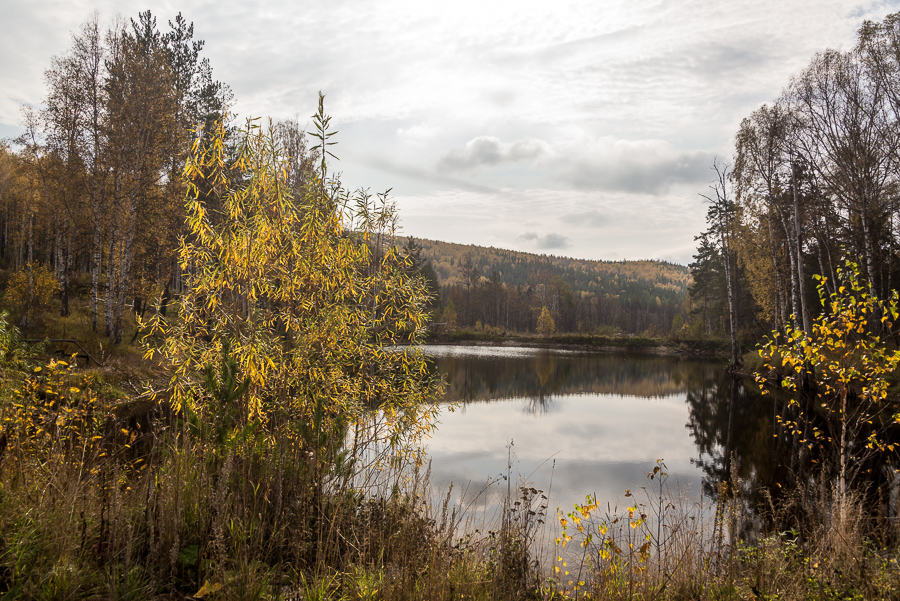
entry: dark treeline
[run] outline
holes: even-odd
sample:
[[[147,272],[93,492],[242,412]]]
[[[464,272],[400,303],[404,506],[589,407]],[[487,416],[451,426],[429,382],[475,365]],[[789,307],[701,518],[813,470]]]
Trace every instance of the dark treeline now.
[[[814,56],[809,65],[787,83],[780,97],[752,112],[743,120],[735,137],[734,164],[716,163],[717,179],[709,195],[708,230],[698,237],[699,249],[692,266],[691,323],[709,332],[727,336],[732,329],[737,340],[756,341],[765,331],[782,330],[787,323],[807,332],[821,307],[816,294],[814,275],[827,276],[826,292],[834,292],[837,272],[847,259],[857,264],[862,278],[880,298],[886,298],[900,280],[897,218],[900,165],[900,14],[893,14],[880,23],[867,22],[859,29],[856,46],[848,50],[827,50]]]
[[[779,97],[748,114],[736,132],[734,162],[714,161],[715,180],[703,196],[708,201],[707,230],[698,237],[699,247],[692,266],[690,327],[730,339],[732,369],[742,364],[742,352],[760,344],[758,357],[748,360],[764,392],[791,390],[791,399],[771,398],[775,462],[755,469],[770,471],[777,487],[761,482],[773,519],[785,519],[807,540],[846,532],[853,521],[868,538],[885,532],[878,519],[896,519],[897,397],[888,390],[900,367],[898,340],[898,194],[900,190],[900,12],[879,21],[862,23],[853,48],[820,52],[788,82]],[[703,407],[715,409],[704,418],[728,425],[716,435],[723,451],[714,462],[701,465],[720,491],[754,497],[753,491],[741,491],[741,466],[735,465],[729,455],[741,445],[760,445],[764,438],[749,439],[731,426],[753,401],[736,380],[687,399],[701,418]],[[880,544],[897,545],[886,536]],[[727,419],[714,415],[727,409]]]
[[[184,186],[181,175],[187,150],[226,112],[232,96],[228,86],[214,79],[209,61],[201,55],[204,42],[193,38],[193,26],[179,14],[164,33],[158,29],[155,17],[147,10],[135,20],[117,22],[105,29],[97,13],[74,33],[68,51],[55,57],[45,73],[46,95],[41,106],[24,108],[26,132],[10,145],[0,147],[0,267],[28,275],[15,303],[28,309],[55,287],[34,286],[46,280],[57,284],[62,316],[68,315],[72,286],[88,281],[91,329],[105,333],[114,344],[122,341],[126,306],[141,314],[149,300],[180,284],[175,247],[185,231]],[[23,310],[21,325],[28,327],[28,312]]]
[[[8,276],[4,300],[20,327],[30,330],[40,309],[51,309],[58,298],[58,314],[68,316],[72,294],[88,299],[90,328],[115,344],[122,342],[128,310],[142,316],[149,306],[164,313],[174,297],[184,291],[185,279],[176,252],[180,240],[187,234],[184,167],[189,149],[207,146],[216,122],[235,119],[229,110],[233,97],[228,85],[215,79],[209,60],[201,55],[205,42],[194,39],[194,28],[179,13],[163,32],[149,10],[134,20],[118,21],[105,29],[97,13],[74,33],[68,50],[55,58],[45,73],[46,95],[40,107],[24,107],[25,134],[0,146],[0,267]],[[285,166],[296,189],[311,175],[316,154],[308,149],[305,132],[296,121],[274,123],[274,140],[288,159]],[[213,189],[204,192],[208,217],[213,224],[223,219]],[[225,154],[233,159],[237,151],[226,136]]]
[[[412,240],[407,243],[407,253],[416,256],[423,272],[439,293],[434,309],[436,323],[448,328],[491,328],[523,332],[551,333],[555,331],[611,334],[619,332],[651,335],[668,333],[686,300],[689,270],[681,266],[657,261],[627,261],[619,262],[591,261],[424,240]]]

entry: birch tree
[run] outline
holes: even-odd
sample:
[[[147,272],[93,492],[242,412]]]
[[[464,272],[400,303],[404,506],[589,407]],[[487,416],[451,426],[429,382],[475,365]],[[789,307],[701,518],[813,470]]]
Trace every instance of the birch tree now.
[[[758,221],[766,230],[772,267],[771,277],[776,279],[781,267],[779,263],[779,247],[782,240],[786,243],[790,280],[790,300],[795,327],[810,328],[810,318],[805,286],[806,276],[803,250],[805,237],[800,168],[795,148],[797,131],[797,123],[789,107],[781,101],[770,107],[765,105],[743,120],[735,140],[736,152],[734,177],[737,187],[737,200],[747,209],[747,214]],[[784,316],[776,309],[774,322],[776,329],[784,323]],[[776,285],[774,302],[777,306],[781,301],[780,287]],[[776,234],[774,224],[780,224],[783,237]]]
[[[116,51],[109,63],[107,132],[109,147],[109,159],[113,175],[111,190],[113,208],[108,239],[106,328],[111,343],[118,344],[123,340],[125,305],[131,288],[135,243],[139,222],[152,204],[160,202],[162,180],[167,172],[166,165],[172,155],[171,148],[178,138],[175,120],[176,104],[172,75],[162,46],[155,41],[140,37],[136,26],[134,34],[119,30],[111,44]]]
[[[894,161],[900,142],[900,133],[891,119],[885,89],[881,82],[868,77],[857,53],[830,50],[816,56],[804,72],[791,83],[788,94],[802,123],[802,135],[797,137],[799,150],[808,165],[812,167],[823,183],[824,191],[832,196],[843,214],[851,242],[865,267],[866,280],[876,291],[886,283],[883,271],[877,267],[883,256],[879,231],[887,219],[891,204],[891,190],[896,179]]]
[[[720,164],[716,161],[713,166],[716,176],[716,181],[709,187],[714,192],[712,196],[701,194],[709,203],[707,218],[711,231],[718,239],[718,247],[722,257],[726,287],[731,366],[735,368],[741,364],[740,353],[737,340],[737,324],[735,282],[735,267],[732,247],[733,243],[734,215],[735,207],[728,190],[728,184],[730,169],[728,165]]]

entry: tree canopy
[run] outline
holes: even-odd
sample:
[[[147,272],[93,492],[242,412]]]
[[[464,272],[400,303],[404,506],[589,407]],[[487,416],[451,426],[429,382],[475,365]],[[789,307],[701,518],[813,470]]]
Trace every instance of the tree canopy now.
[[[176,407],[186,405],[200,416],[213,416],[222,408],[209,404],[215,400],[199,394],[190,377],[230,353],[250,383],[238,409],[242,420],[261,420],[273,427],[290,429],[317,419],[359,422],[377,408],[387,437],[395,442],[405,435],[418,436],[430,427],[428,398],[435,385],[419,348],[393,346],[420,341],[425,328],[427,296],[424,281],[409,271],[411,261],[388,242],[394,234],[395,214],[387,198],[347,193],[336,178],[328,177],[324,162],[318,172],[298,186],[292,180],[276,126],[250,121],[233,135],[236,151],[232,157],[227,152],[225,127],[219,120],[208,139],[197,138],[185,164],[188,232],[178,250],[179,264],[185,275],[185,291],[174,303],[174,316],[154,315],[148,324],[147,355],[159,349],[172,364],[171,396]],[[320,156],[330,134],[321,98],[316,116]],[[211,207],[220,207],[221,214],[213,219]]]

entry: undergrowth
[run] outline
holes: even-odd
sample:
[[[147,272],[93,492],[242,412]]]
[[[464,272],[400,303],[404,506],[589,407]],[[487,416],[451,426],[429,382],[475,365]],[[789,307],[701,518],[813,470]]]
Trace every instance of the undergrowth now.
[[[509,484],[495,522],[478,531],[464,519],[465,508],[453,503],[449,494],[437,502],[426,474],[416,461],[380,463],[374,450],[348,449],[341,432],[304,432],[264,443],[256,430],[200,421],[188,411],[173,412],[163,400],[124,394],[94,370],[75,367],[74,361],[47,357],[47,349],[27,345],[3,324],[0,395],[0,596],[9,599],[748,599],[843,599],[896,598],[900,593],[896,520],[888,516],[875,523],[856,498],[855,519],[836,527],[833,496],[821,488],[797,491],[764,507],[748,507],[746,485],[734,479],[721,487],[715,501],[694,501],[670,483],[664,462],[652,467],[645,487],[626,493],[627,507],[603,508],[593,496],[545,525],[547,496],[527,483]],[[225,404],[241,382],[204,384]],[[551,556],[540,547],[547,528],[559,535]]]

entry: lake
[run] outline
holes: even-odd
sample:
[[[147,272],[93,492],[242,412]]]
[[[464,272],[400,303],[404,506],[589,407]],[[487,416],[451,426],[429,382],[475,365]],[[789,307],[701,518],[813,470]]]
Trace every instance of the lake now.
[[[714,494],[716,482],[726,473],[741,473],[747,478],[764,479],[774,475],[772,404],[754,388],[726,376],[723,362],[644,354],[600,353],[510,347],[430,345],[425,348],[449,384],[440,411],[440,423],[427,444],[432,486],[445,493],[453,482],[453,498],[478,522],[507,490],[503,476],[510,471],[515,483],[526,484],[550,494],[548,515],[553,518],[557,506],[567,512],[591,493],[612,509],[635,503],[624,495],[628,489],[641,501],[640,488],[648,485],[647,475],[661,458],[666,463],[671,490],[692,502]],[[739,458],[732,466],[729,457]]]

